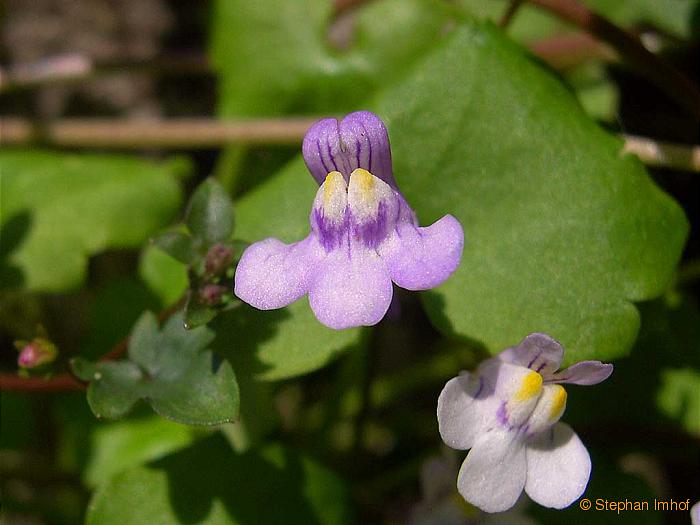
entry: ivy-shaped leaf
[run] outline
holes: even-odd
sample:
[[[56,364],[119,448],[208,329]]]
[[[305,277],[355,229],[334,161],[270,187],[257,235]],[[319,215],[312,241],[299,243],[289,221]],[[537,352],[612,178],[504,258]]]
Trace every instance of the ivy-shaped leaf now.
[[[156,318],[148,311],[138,321],[130,337],[127,360],[92,363],[79,359],[73,361],[74,372],[82,379],[90,382],[88,389],[88,402],[95,416],[111,419],[123,417],[130,411],[139,399],[145,399],[156,412],[164,417],[183,423],[209,425],[232,421],[237,417],[239,406],[239,393],[234,373],[229,363],[218,358],[208,348],[214,337],[213,332],[204,327],[188,330],[184,330],[182,315],[174,315],[159,331]]]
[[[352,522],[348,493],[343,483],[331,472],[317,463],[291,450],[278,445],[271,445],[242,454],[235,454],[221,436],[217,435],[208,438],[187,449],[145,466],[130,469],[114,477],[95,493],[88,509],[86,525],[140,525],[146,523],[196,523],[201,525],[268,524],[288,523],[338,525]]]
[[[120,155],[70,154],[48,151],[5,150],[0,153],[0,240],[0,287],[7,288],[21,286],[26,289],[50,292],[62,292],[78,287],[84,279],[88,258],[106,249],[139,246],[153,233],[171,220],[180,206],[181,192],[175,176],[183,171],[183,162],[156,163]]]
[[[639,328],[639,315],[632,303],[661,294],[672,275],[687,235],[687,221],[676,203],[656,187],[636,158],[620,156],[621,141],[602,130],[586,116],[563,85],[493,27],[467,25],[455,33],[448,43],[423,60],[401,84],[383,93],[378,103],[370,105],[388,124],[394,157],[394,172],[399,185],[425,225],[450,212],[463,223],[467,241],[460,269],[441,287],[424,295],[426,307],[435,324],[446,333],[475,340],[494,353],[519,341],[525,334],[539,330],[549,333],[564,343],[567,363],[589,358],[610,359],[627,353]],[[238,202],[239,234],[252,241],[274,235],[288,242],[302,238],[308,230],[308,208],[316,188],[300,159]]]

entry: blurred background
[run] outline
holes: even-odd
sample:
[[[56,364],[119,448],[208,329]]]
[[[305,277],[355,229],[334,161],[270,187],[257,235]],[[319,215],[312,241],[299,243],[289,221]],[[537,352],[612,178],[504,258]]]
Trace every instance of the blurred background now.
[[[148,243],[148,238],[181,220],[187,199],[202,180],[213,175],[234,201],[261,185],[296,156],[306,127],[321,115],[342,115],[404,77],[467,18],[495,25],[570,90],[593,121],[621,138],[643,160],[655,182],[681,205],[691,225],[679,272],[662,297],[640,304],[641,330],[631,356],[617,361],[614,380],[593,389],[571,392],[566,418],[589,447],[596,469],[588,492],[612,499],[700,499],[700,312],[697,305],[700,273],[698,116],[696,95],[700,78],[700,2],[693,0],[598,0],[522,2],[499,0],[257,0],[179,1],[153,0],[4,0],[0,6],[0,91],[1,135],[0,364],[3,374],[0,429],[0,520],[6,525],[73,524],[85,522],[90,498],[101,509],[88,516],[88,523],[144,523],[151,518],[119,511],[162,491],[174,509],[158,523],[512,523],[507,519],[527,519],[534,523],[690,523],[687,513],[583,514],[575,508],[557,514],[523,500],[516,516],[487,518],[457,498],[453,481],[463,454],[445,449],[436,431],[435,402],[444,382],[462,369],[473,368],[485,355],[478,345],[441,336],[428,319],[416,295],[402,293],[401,317],[378,326],[360,347],[305,375],[264,384],[237,378],[253,402],[248,426],[192,427],[162,419],[145,406],[118,422],[98,421],[72,380],[46,388],[17,380],[17,347],[42,336],[59,350],[49,372],[60,376],[72,356],[98,357],[119,346],[143,310],[161,311],[177,303],[188,283],[184,269]],[[294,449],[310,495],[292,491],[294,473],[261,470],[254,461],[258,453],[269,459],[288,452],[264,444],[274,440]],[[281,521],[258,514],[278,498],[301,501],[308,496],[314,501]],[[611,27],[583,21],[572,4],[606,17]],[[226,494],[231,475],[248,487],[237,497]],[[22,243],[37,219],[42,231],[29,247]],[[113,508],[103,501],[126,485],[140,488],[114,497]],[[622,30],[638,45],[630,47],[614,30]],[[10,186],[6,174],[19,173]]]

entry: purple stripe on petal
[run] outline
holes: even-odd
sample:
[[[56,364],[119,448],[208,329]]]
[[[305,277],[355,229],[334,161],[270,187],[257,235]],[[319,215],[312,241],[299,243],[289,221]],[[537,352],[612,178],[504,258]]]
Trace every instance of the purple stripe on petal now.
[[[369,111],[358,111],[348,115],[341,121],[339,130],[341,143],[347,145],[359,142],[359,151],[351,161],[351,169],[360,168],[366,169],[398,191],[392,169],[390,144],[387,130],[380,118]]]
[[[524,338],[517,346],[507,349],[499,354],[499,358],[505,361],[532,369],[546,377],[553,374],[559,367],[563,358],[564,351],[561,345],[549,335],[541,333],[533,333]]]
[[[322,184],[333,165],[333,151],[340,151],[338,126],[339,126],[337,119],[331,118],[327,118],[318,121],[310,127],[304,138],[302,146],[303,157],[309,170],[319,185]]]
[[[568,383],[580,385],[595,385],[607,379],[613,373],[613,365],[603,363],[599,361],[581,361],[562,371],[557,373],[546,379],[547,383]]]

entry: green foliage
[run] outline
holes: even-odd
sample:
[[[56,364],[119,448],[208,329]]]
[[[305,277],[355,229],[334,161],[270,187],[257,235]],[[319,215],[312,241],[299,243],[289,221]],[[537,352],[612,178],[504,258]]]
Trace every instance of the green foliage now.
[[[393,147],[395,172],[399,185],[425,225],[450,212],[462,222],[467,237],[463,260],[456,274],[436,291],[425,295],[426,306],[437,326],[447,333],[475,339],[494,353],[520,340],[524,334],[535,331],[549,332],[567,347],[567,362],[590,358],[609,359],[625,354],[634,340],[640,322],[632,303],[660,294],[671,278],[686,236],[687,224],[681,209],[654,185],[637,160],[619,157],[621,142],[592,124],[563,86],[490,27],[467,27],[425,60],[405,82],[384,93],[376,107],[388,124]],[[240,234],[250,240],[273,236],[289,241],[302,238],[308,230],[307,212],[315,188],[300,159],[263,186],[247,195],[238,205]]]
[[[229,240],[233,232],[234,224],[233,210],[230,199],[220,184],[213,179],[207,179],[197,188],[190,200],[186,217],[186,223],[189,230],[196,241],[200,239],[203,246],[210,246],[218,242],[223,242]],[[179,241],[170,242],[168,246],[173,252],[166,251],[178,259],[183,255],[191,257],[192,248],[186,244],[184,236],[178,236]]]
[[[239,307],[220,316],[211,327],[218,334],[213,347],[220,353],[228,357],[234,362],[239,373],[251,374],[259,380],[278,380],[304,374],[325,366],[341,353],[358,344],[360,329],[336,331],[319,324],[305,298],[286,308],[272,311],[260,311],[243,304]]]
[[[151,416],[122,422],[104,423],[94,427],[90,435],[91,452],[83,471],[83,476],[88,486],[95,487],[106,482],[119,472],[159,459],[191,444],[195,438],[195,433],[191,427],[172,422],[156,416]]]
[[[0,153],[1,214],[0,285],[4,288],[21,286],[29,290],[59,292],[76,288],[84,281],[88,257],[107,249],[139,246],[151,234],[172,219],[180,204],[180,190],[175,176],[183,171],[183,162],[154,163],[131,157],[114,155],[72,154],[35,150],[5,150]]]
[[[154,316],[147,312],[139,320],[130,337],[127,360],[92,363],[80,359],[74,360],[74,372],[82,379],[90,382],[88,390],[88,402],[94,414],[99,418],[113,419],[122,417],[128,413],[139,399],[147,400],[154,410],[162,416],[182,423],[208,425],[232,421],[237,417],[239,406],[239,393],[233,370],[228,362],[219,360],[208,348],[214,337],[213,333],[205,327],[189,330],[184,330],[182,317],[178,315],[172,317],[160,331]]]
[[[349,523],[348,496],[343,483],[330,472],[313,461],[279,445],[270,445],[262,449],[236,455],[220,436],[213,436],[186,450],[145,466],[134,468],[116,476],[96,492],[90,505],[86,521],[87,525],[109,525],[197,523],[202,525],[265,524],[320,524],[329,525]]]
[[[360,10],[357,22],[358,35],[347,50],[333,49],[327,41],[327,26],[333,5],[325,0],[290,2],[283,0],[269,0],[254,2],[243,0],[221,0],[215,3],[211,55],[220,79],[219,114],[226,117],[273,115],[296,112],[307,113],[348,111],[353,109],[379,86],[385,85],[404,72],[406,67],[439,40],[448,19],[437,3],[426,0],[383,0]]]

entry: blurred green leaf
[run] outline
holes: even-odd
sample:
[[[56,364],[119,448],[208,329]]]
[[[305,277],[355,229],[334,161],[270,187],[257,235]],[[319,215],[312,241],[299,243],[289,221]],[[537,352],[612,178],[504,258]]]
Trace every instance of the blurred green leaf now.
[[[233,370],[228,362],[219,360],[211,351],[206,349],[215,335],[205,327],[185,331],[182,315],[174,315],[159,332],[154,315],[148,312],[140,318],[131,334],[128,352],[129,360],[89,364],[82,360],[74,360],[74,372],[84,380],[90,380],[88,391],[88,401],[93,412],[99,418],[119,418],[127,414],[139,399],[145,399],[159,415],[182,423],[208,425],[233,421],[237,416],[239,405],[239,393]]]
[[[148,246],[143,250],[140,258],[138,272],[140,277],[148,287],[160,300],[162,307],[170,306],[183,297],[188,286],[187,270],[184,265],[154,246]]]
[[[69,154],[47,151],[3,150],[0,154],[1,211],[0,287],[22,287],[29,289],[52,292],[66,291],[79,286],[85,278],[87,258],[106,249],[138,246],[153,233],[171,220],[180,204],[180,189],[175,177],[183,168],[182,162],[155,163],[125,156],[86,154]]]
[[[83,471],[83,476],[88,486],[95,487],[107,481],[116,474],[147,462],[159,459],[191,444],[196,436],[193,428],[163,419],[157,416],[146,417],[122,422],[102,423],[95,427],[90,436],[91,453]]]
[[[357,329],[338,331],[327,328],[318,322],[310,308],[307,300],[303,299],[286,308],[272,311],[261,311],[244,304],[228,312],[223,313],[210,325],[217,335],[213,346],[217,352],[228,357],[234,362],[239,373],[250,374],[261,380],[278,380],[304,374],[325,366],[340,354],[358,343],[361,331]]]
[[[208,323],[217,316],[217,310],[201,303],[192,293],[190,293],[184,308],[184,320],[185,326],[188,330]]]
[[[183,264],[191,264],[196,260],[197,255],[191,236],[185,233],[177,231],[170,231],[157,236],[153,240],[153,245]]]
[[[313,0],[305,2],[289,2],[285,0],[218,0],[214,7],[211,55],[220,80],[219,114],[226,117],[271,115],[351,110],[378,87],[386,84],[404,72],[407,66],[441,39],[448,20],[440,4],[426,0],[384,0],[375,2],[359,10],[356,23],[345,24],[345,29],[355,27],[357,33],[349,38],[349,50],[332,49],[328,35],[332,4],[325,0]]]
[[[123,525],[197,523],[201,525],[292,524],[312,525],[317,524],[331,525],[351,522],[347,492],[342,482],[327,469],[291,450],[275,445],[238,455],[234,453],[221,436],[213,436],[198,443],[188,449],[146,466],[131,469],[116,476],[96,492],[89,507],[86,521],[87,525]]]
[[[186,224],[195,239],[201,239],[206,247],[218,242],[229,240],[233,232],[234,222],[233,207],[230,199],[223,188],[215,179],[210,178],[201,183],[190,199],[186,217]]]
[[[590,358],[609,359],[626,354],[636,337],[640,318],[632,302],[645,300],[661,293],[671,278],[687,234],[687,222],[679,206],[655,186],[635,157],[620,157],[621,141],[605,132],[589,119],[565,87],[494,29],[487,26],[462,28],[448,43],[430,56],[401,85],[384,93],[376,108],[389,127],[398,183],[425,225],[448,213],[454,214],[465,228],[466,244],[461,267],[442,287],[423,296],[432,320],[444,332],[477,340],[494,353],[515,343],[529,332],[545,331],[564,343],[567,362]],[[308,211],[316,188],[299,158],[273,179],[244,197],[238,205],[240,236],[252,241],[274,235],[287,242],[301,239],[308,234]]]

